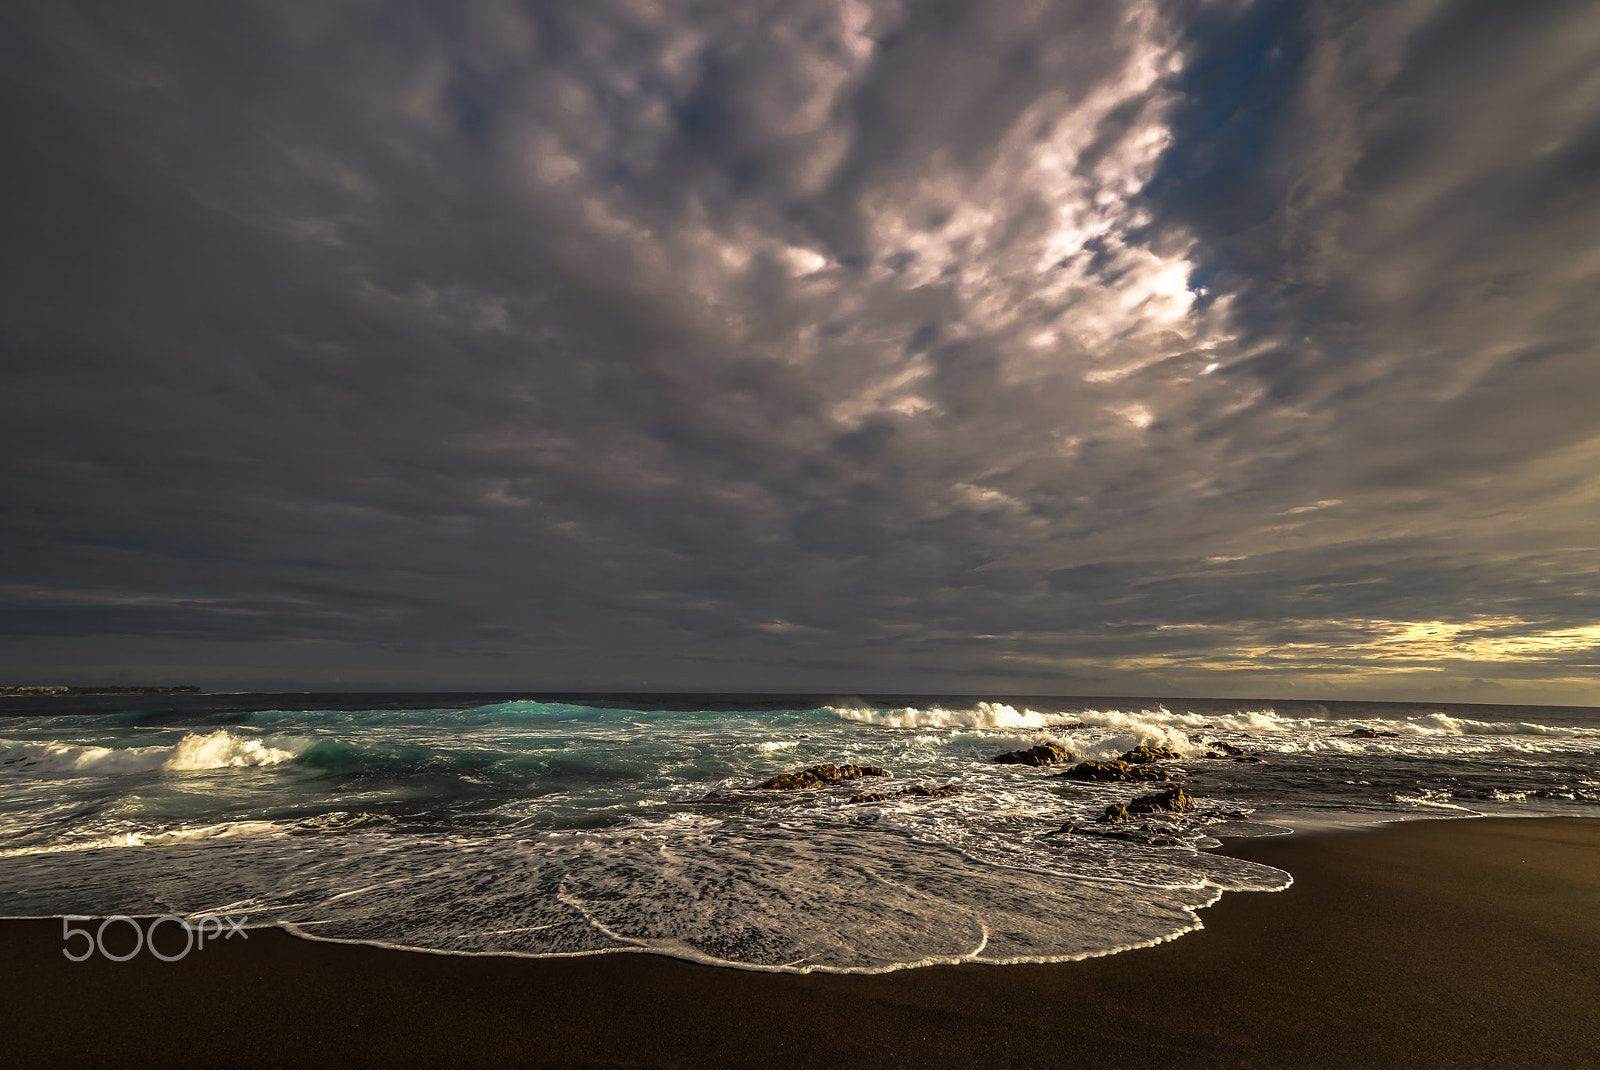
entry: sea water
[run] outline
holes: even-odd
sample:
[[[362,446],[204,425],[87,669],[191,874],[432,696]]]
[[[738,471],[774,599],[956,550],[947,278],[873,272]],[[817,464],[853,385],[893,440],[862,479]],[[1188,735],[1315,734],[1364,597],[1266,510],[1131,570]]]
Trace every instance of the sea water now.
[[[660,699],[568,700],[270,695],[96,700],[116,712],[61,712],[97,703],[35,699],[29,715],[0,716],[0,916],[228,914],[314,938],[447,953],[543,956],[645,951],[757,970],[871,972],[938,963],[1060,962],[1169,940],[1200,925],[1197,912],[1226,892],[1287,888],[1289,873],[1210,851],[1228,837],[1283,834],[1298,826],[1485,814],[1600,816],[1600,710],[1549,707],[1078,700],[931,701]],[[1110,759],[1142,743],[1174,750],[1199,809],[1110,825],[1097,821],[1111,802],[1125,802],[1159,785],[1087,783],[1055,776],[1061,769],[994,764],[995,755],[1049,740],[1082,759]],[[883,766],[893,775],[810,790],[760,790],[760,780],[819,763]],[[919,785],[956,785],[956,795],[851,802],[852,795]],[[1260,757],[1260,762],[1210,757],[1218,740]]]

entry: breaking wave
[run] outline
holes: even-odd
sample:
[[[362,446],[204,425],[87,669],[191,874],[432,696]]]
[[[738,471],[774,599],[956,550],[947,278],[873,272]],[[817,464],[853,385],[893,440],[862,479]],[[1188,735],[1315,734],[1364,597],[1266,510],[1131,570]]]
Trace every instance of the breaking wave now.
[[[0,858],[10,858],[95,850],[110,848],[166,846],[277,832],[278,828],[272,822],[258,821],[236,821],[200,826],[147,831],[131,831],[49,845],[31,845],[18,848],[0,849]]]
[[[1283,716],[1270,707],[1221,713],[1174,712],[1163,706],[1135,711],[1085,709],[1069,714],[1039,712],[981,700],[969,709],[920,708],[879,709],[863,707],[826,707],[836,717],[859,723],[894,728],[954,728],[983,730],[1038,729],[1041,738],[1066,743],[1074,731],[1087,728],[1123,730],[1079,749],[1089,757],[1106,757],[1113,746],[1124,744],[1123,750],[1140,745],[1164,746],[1189,756],[1201,752],[1191,738],[1198,732],[1230,732],[1256,735],[1345,734],[1358,729],[1407,737],[1518,736],[1558,739],[1600,735],[1594,731],[1520,722],[1490,722],[1461,718],[1438,712],[1398,719]]]
[[[129,747],[118,748],[57,742],[33,744],[0,742],[0,773],[36,777],[66,777],[99,776],[162,771],[175,772],[274,765],[294,758],[305,747],[271,745],[261,739],[238,736],[223,728],[207,734],[190,733],[171,746]]]
[[[1063,716],[1042,714],[1031,710],[1020,711],[1009,705],[980,701],[973,708],[965,710],[948,710],[938,707],[922,709],[907,707],[890,711],[860,707],[826,707],[831,712],[843,719],[860,723],[899,728],[936,727],[959,728],[1041,728],[1064,721]]]

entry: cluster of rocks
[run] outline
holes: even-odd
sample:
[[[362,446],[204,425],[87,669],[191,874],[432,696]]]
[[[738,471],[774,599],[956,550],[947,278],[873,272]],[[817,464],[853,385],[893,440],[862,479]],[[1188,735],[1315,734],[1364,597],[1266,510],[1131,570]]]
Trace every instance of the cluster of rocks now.
[[[1142,745],[1123,754],[1119,760],[1133,764],[1148,764],[1162,761],[1177,760],[1181,759],[1182,755],[1168,748]]]
[[[1145,781],[1162,781],[1180,779],[1185,775],[1181,770],[1168,769],[1155,764],[1182,758],[1181,754],[1167,748],[1147,746],[1140,746],[1111,761],[1085,761],[1058,775],[1069,779],[1104,782]]]
[[[1346,738],[1368,739],[1381,738],[1399,738],[1399,734],[1391,731],[1380,731],[1364,728],[1358,728],[1346,734]]]
[[[893,775],[881,767],[872,766],[821,764],[790,773],[779,774],[757,785],[758,789],[781,790],[811,789],[866,777],[888,777]],[[941,787],[915,785],[898,791],[863,793],[852,796],[849,803],[867,803],[884,801],[892,798],[908,796],[925,797],[944,797],[959,793],[961,789],[957,784],[947,784]]]
[[[780,774],[755,786],[761,789],[790,790],[814,788],[864,777],[889,777],[891,773],[880,767],[870,766],[822,764],[806,768],[797,772]]]
[[[1106,808],[1097,826],[1083,826],[1069,821],[1048,835],[1069,834],[1090,835],[1139,843],[1150,846],[1175,846],[1185,843],[1182,831],[1168,827],[1110,827],[1143,815],[1194,813],[1198,808],[1195,799],[1182,786],[1174,786],[1161,792],[1138,797],[1126,803],[1113,803]],[[1205,812],[1205,816],[1212,819],[1249,818],[1248,812],[1213,809]]]
[[[1133,764],[1123,760],[1108,761],[1085,761],[1056,776],[1069,779],[1102,782],[1161,781],[1180,779],[1185,775],[1182,771],[1146,764]]]
[[[1106,822],[1122,821],[1136,815],[1159,813],[1186,813],[1195,811],[1194,799],[1180,786],[1174,786],[1161,792],[1138,797],[1126,803],[1115,803],[1108,806],[1100,820]]]
[[[1182,759],[1182,755],[1169,748],[1145,745],[1131,749],[1113,761],[1081,761],[1055,777],[1094,782],[1174,781],[1186,777],[1185,771],[1160,764]],[[890,777],[888,770],[874,766],[822,764],[769,778],[755,787],[770,790],[796,790],[817,788],[866,777]],[[1108,806],[1099,822],[1115,824],[1142,815],[1193,812],[1196,808],[1193,797],[1176,785],[1159,792]],[[1034,766],[1063,765],[1074,762],[1074,755],[1062,746],[1049,742],[995,756],[994,763]],[[919,784],[893,792],[864,792],[850,797],[849,803],[874,803],[900,797],[947,797],[961,792],[957,784],[934,787]],[[1118,830],[1083,828],[1068,821],[1058,832],[1082,832],[1154,844],[1182,842],[1169,831],[1160,829]],[[1259,762],[1263,759],[1224,741],[1209,741],[1207,758]],[[1359,729],[1350,734],[1358,739],[1393,734]]]
[[[1085,761],[1056,776],[1079,780],[1106,782],[1157,781],[1180,779],[1185,775],[1182,771],[1158,767],[1158,763],[1180,760],[1184,756],[1170,748],[1146,745],[1141,745],[1110,761]],[[1073,761],[1073,754],[1057,744],[1043,743],[1028,749],[1004,753],[993,758],[995,763],[1037,766],[1066,764]],[[1260,763],[1262,758],[1225,741],[1215,740],[1206,744],[1211,750],[1204,756],[1210,759]]]
[[[1108,805],[1094,826],[1081,826],[1068,821],[1052,834],[1075,833],[1129,841],[1152,846],[1178,845],[1185,842],[1182,831],[1162,826],[1115,827],[1141,816],[1196,813],[1196,800],[1180,785],[1174,784],[1164,790]],[[1137,782],[1182,780],[1187,774],[1182,770],[1161,764],[1180,760],[1185,756],[1168,747],[1140,745],[1111,760],[1092,760],[1080,762],[1053,777],[1092,782]],[[1071,753],[1055,743],[1043,743],[1026,750],[1009,752],[993,758],[996,763],[1039,766],[1071,763]],[[1208,759],[1260,763],[1263,758],[1224,740],[1205,741]],[[1207,810],[1207,818],[1247,818],[1244,812]],[[1198,744],[1205,738],[1197,735],[1191,739]]]
[[[937,788],[919,785],[893,792],[873,793],[863,793],[852,796],[849,800],[850,803],[868,803],[885,801],[892,798],[902,796],[943,797],[960,793],[959,785],[948,784]]]
[[[1033,766],[1055,765],[1068,763],[1074,760],[1073,754],[1055,743],[1043,743],[1028,749],[1010,752],[996,756],[993,761],[1000,764],[1017,764]]]

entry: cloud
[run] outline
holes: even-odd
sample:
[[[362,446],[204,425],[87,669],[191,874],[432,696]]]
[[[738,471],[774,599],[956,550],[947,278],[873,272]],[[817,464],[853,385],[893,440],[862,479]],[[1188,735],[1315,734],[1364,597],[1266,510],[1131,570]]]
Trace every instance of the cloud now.
[[[968,687],[1293,689],[1340,666],[1356,691],[1370,658],[1523,681],[1551,652],[1507,641],[1421,655],[1370,636],[1513,620],[1528,636],[1583,635],[1594,619],[1595,313],[1599,20],[1581,6],[1278,4],[953,3],[264,4],[220,12],[15,6],[0,92],[12,140],[0,315],[6,447],[0,616],[7,670],[129,664],[123,651],[209,679],[567,686]],[[1594,675],[1571,644],[1559,696],[1583,695]]]

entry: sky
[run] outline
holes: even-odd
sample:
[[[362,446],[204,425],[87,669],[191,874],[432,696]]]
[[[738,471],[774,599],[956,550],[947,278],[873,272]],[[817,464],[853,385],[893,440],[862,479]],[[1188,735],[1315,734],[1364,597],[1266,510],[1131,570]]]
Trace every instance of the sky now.
[[[1600,5],[1576,2],[946,0],[289,0],[189,5],[14,0],[0,19],[0,683],[196,683],[215,688],[658,689],[1339,698],[1600,704]]]

